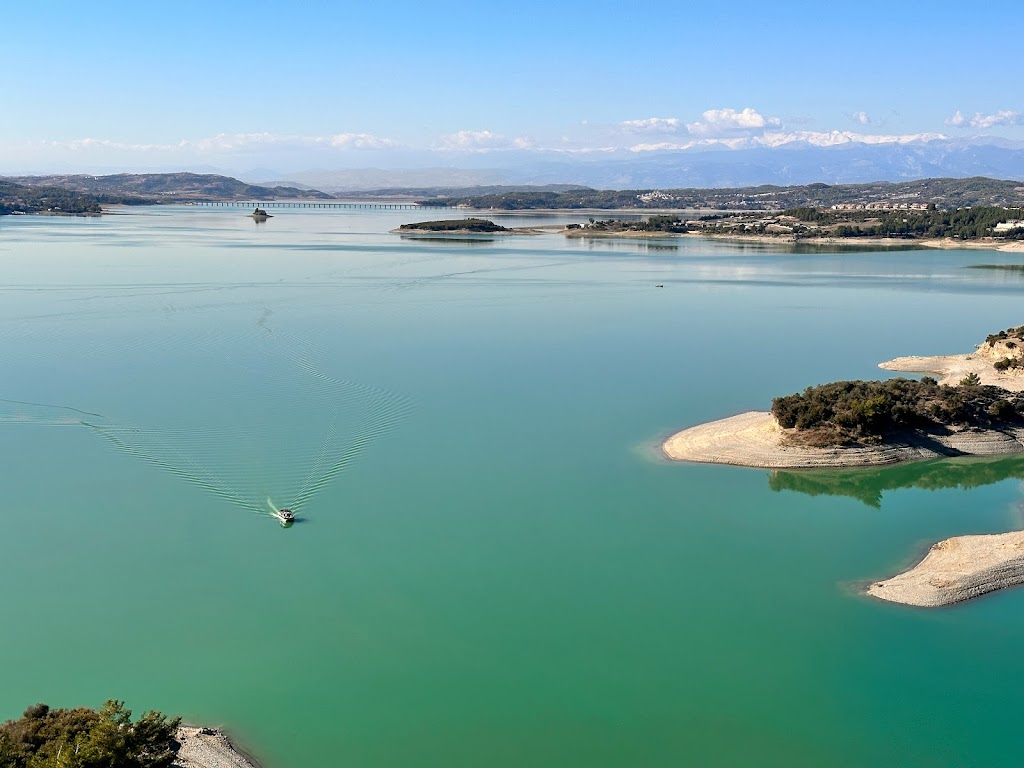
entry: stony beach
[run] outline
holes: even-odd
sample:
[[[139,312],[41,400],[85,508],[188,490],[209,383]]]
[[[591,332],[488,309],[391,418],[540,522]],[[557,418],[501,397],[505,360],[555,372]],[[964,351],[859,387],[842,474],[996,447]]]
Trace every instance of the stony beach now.
[[[181,745],[172,768],[261,768],[256,762],[235,747],[227,736],[220,730],[211,728],[187,726],[180,726],[175,737]]]

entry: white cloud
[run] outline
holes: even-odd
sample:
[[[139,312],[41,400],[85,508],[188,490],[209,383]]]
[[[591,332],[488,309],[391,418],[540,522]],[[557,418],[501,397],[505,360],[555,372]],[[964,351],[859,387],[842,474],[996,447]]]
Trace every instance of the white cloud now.
[[[1002,110],[989,114],[976,113],[968,118],[958,109],[951,117],[946,119],[946,124],[959,127],[966,126],[977,129],[988,129],[996,126],[1005,125],[1009,126],[1024,125],[1024,115],[1016,111],[1010,110]]]
[[[749,107],[740,111],[730,108],[706,110],[702,115],[702,120],[687,124],[686,127],[691,134],[705,136],[754,131],[768,127],[781,127],[781,119],[774,117],[765,117],[754,109]]]
[[[851,119],[858,123],[862,125],[866,125],[871,124],[872,120],[866,111],[857,111],[850,114]]]
[[[533,140],[524,136],[510,138],[498,133],[487,130],[476,131],[470,130],[465,130],[454,133],[440,136],[440,149],[461,151],[478,152],[499,151],[517,149],[524,150],[537,148]]]
[[[440,138],[443,148],[454,149],[475,150],[492,148],[505,142],[505,138],[501,135],[488,130],[475,131],[469,130],[464,130],[445,135]]]
[[[336,148],[369,149],[386,149],[398,147],[398,143],[394,140],[365,133],[344,133],[329,137],[329,145]]]
[[[677,118],[661,118],[653,117],[651,118],[622,121],[619,126],[622,130],[628,133],[675,133],[681,124],[681,121]]]
[[[972,127],[985,129],[1000,125],[1019,125],[1023,122],[1021,114],[1015,111],[1006,110],[1002,110],[993,114],[986,115],[976,114],[969,120]]]

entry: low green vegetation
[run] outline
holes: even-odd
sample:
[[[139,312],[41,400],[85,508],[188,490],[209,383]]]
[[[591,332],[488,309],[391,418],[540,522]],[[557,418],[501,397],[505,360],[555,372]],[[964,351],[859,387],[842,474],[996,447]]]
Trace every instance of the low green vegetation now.
[[[430,221],[406,224],[401,225],[399,229],[404,230],[439,232],[448,232],[452,231],[481,233],[498,232],[506,232],[511,230],[488,220],[476,218]]]
[[[842,381],[808,388],[801,393],[775,398],[772,403],[772,413],[782,427],[796,429],[799,442],[810,445],[849,445],[878,442],[886,437],[909,431],[940,433],[951,427],[997,428],[1009,425],[1019,425],[1024,419],[1024,394],[1011,392],[995,386],[980,386],[976,379],[963,381],[959,386],[939,385],[934,378],[924,377],[920,381],[898,378],[882,381]]]
[[[44,703],[27,708],[21,718],[0,724],[0,768],[166,768],[173,763],[180,744],[173,738],[181,719],[167,717],[157,712],[148,712],[132,723],[130,710],[125,708],[123,702],[110,700],[99,711],[87,708],[51,709]]]

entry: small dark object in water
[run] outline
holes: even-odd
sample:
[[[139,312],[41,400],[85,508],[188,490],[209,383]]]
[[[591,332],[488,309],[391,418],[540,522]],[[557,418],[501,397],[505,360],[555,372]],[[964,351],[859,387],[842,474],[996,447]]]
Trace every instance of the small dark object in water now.
[[[659,284],[654,287],[658,288],[664,288],[664,286],[663,284]]]

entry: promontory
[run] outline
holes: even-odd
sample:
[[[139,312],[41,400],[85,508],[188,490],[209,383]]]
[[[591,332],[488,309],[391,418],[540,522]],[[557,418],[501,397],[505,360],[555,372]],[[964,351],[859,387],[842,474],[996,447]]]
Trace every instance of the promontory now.
[[[944,456],[985,455],[1024,452],[1024,325],[989,336],[973,353],[930,358],[906,357],[880,364],[890,370],[936,373],[942,381],[927,375],[919,380],[898,378],[881,381],[845,381],[810,387],[799,393],[773,399],[771,411],[749,412],[682,430],[666,440],[661,448],[669,459],[771,468],[807,468],[871,466]]]

